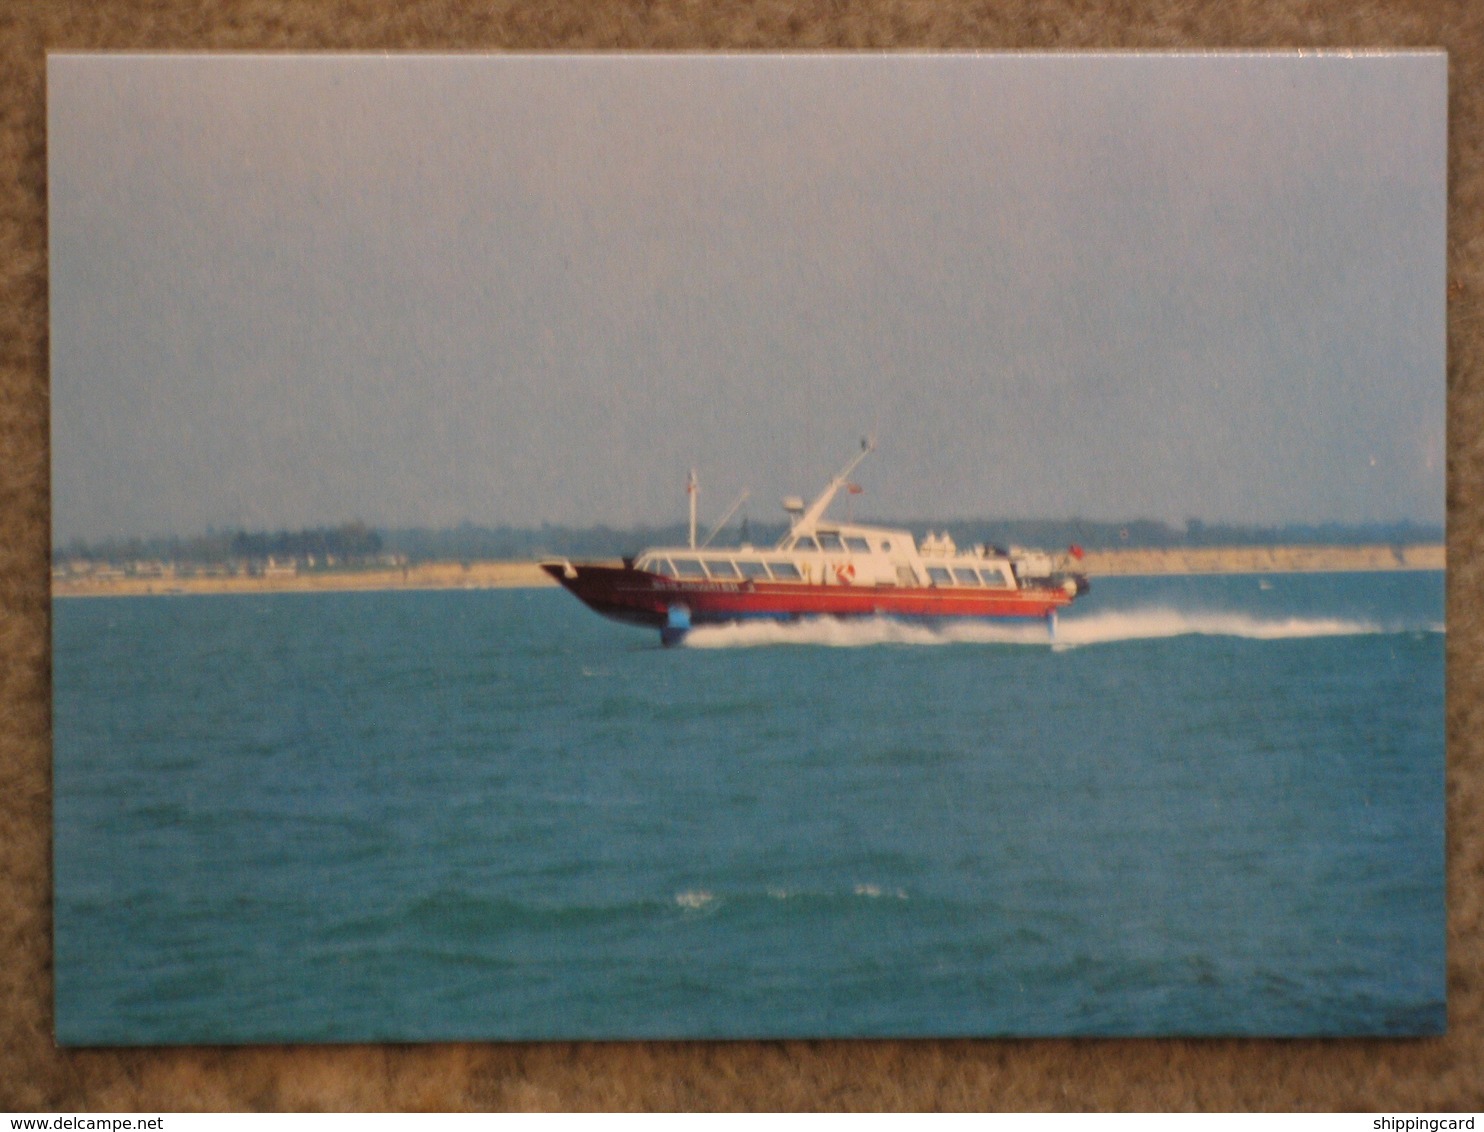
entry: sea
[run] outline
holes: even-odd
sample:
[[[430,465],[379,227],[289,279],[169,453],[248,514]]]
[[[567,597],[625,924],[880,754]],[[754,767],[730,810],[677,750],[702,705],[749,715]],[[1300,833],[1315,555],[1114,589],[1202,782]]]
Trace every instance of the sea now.
[[[1446,1029],[1444,862],[1444,575],[1438,572],[1100,578],[1057,626],[813,621],[697,629],[682,647],[660,648],[657,633],[607,622],[557,588],[58,599],[54,604],[55,1031],[62,1045],[551,1039],[1184,1035],[1427,1035]]]

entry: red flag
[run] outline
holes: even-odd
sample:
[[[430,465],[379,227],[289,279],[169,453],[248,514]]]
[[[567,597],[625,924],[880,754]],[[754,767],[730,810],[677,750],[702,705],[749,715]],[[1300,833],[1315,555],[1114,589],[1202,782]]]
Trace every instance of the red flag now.
[[[860,485],[853,483],[848,483],[847,488],[848,494],[855,495],[863,494],[863,489]]]
[[[1069,552],[1074,559],[1082,560],[1084,556],[1084,549],[1079,545],[1073,544],[1069,546]]]

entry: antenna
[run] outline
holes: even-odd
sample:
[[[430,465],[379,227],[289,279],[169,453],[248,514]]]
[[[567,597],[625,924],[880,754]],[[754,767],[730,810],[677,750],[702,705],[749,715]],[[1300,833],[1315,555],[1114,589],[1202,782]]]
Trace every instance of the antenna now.
[[[791,536],[812,532],[814,526],[824,514],[837,492],[849,483],[849,477],[855,469],[875,447],[875,437],[862,437],[861,450],[830,482],[823,492],[795,520],[790,531]],[[787,500],[784,505],[792,516],[794,509],[788,505],[793,500]]]

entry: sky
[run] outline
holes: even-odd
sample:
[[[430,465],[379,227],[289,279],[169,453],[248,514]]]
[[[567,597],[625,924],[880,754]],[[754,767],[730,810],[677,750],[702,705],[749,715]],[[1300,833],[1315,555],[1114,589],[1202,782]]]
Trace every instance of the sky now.
[[[813,496],[871,432],[879,447],[857,472],[856,517],[1160,519],[1242,523],[1444,521],[1446,58],[1442,53],[1277,54],[463,55],[51,55],[48,67],[54,541],[309,527],[360,519],[378,527],[681,522],[687,470],[698,470],[703,521],[747,488],[752,520],[781,520],[781,495]]]

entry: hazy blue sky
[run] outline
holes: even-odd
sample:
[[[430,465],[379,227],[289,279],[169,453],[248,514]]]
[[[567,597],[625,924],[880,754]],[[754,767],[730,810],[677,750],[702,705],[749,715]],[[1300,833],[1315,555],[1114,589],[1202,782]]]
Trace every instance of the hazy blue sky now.
[[[1444,518],[1445,58],[1433,55],[394,56],[52,56],[48,66],[55,540],[365,521],[381,525],[665,522],[683,519],[685,470],[699,468],[705,516],[749,486],[753,518],[777,518],[780,494],[812,494],[873,428],[881,448],[862,469],[860,514],[1282,522]]]

